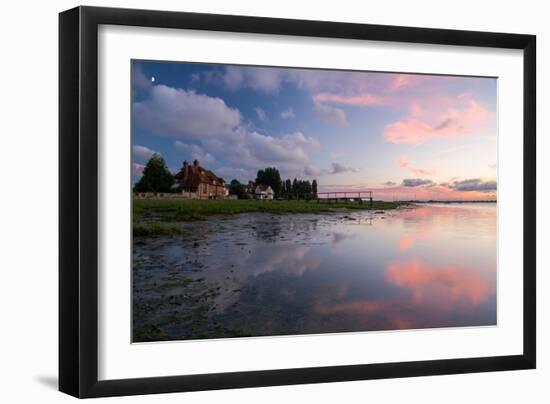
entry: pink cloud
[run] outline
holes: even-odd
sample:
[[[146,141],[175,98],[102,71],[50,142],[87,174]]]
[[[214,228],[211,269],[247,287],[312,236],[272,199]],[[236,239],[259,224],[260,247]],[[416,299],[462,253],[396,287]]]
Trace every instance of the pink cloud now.
[[[353,316],[359,322],[365,322],[373,329],[386,329],[395,328],[402,329],[431,326],[441,320],[446,323],[452,313],[453,317],[458,313],[471,313],[479,306],[484,304],[495,295],[496,287],[493,271],[482,271],[478,268],[453,266],[432,266],[415,258],[407,261],[395,261],[390,263],[385,267],[384,274],[385,280],[390,284],[406,292],[390,297],[380,297],[374,296],[343,301],[330,301],[315,304],[314,311],[319,314],[326,316]],[[340,300],[340,296],[335,299]]]
[[[432,91],[440,85],[441,81],[438,77],[410,74],[384,74],[375,80],[371,80],[355,82],[351,82],[344,88],[334,91],[319,90],[313,94],[313,100],[318,103],[321,102],[359,106],[367,106],[384,105],[397,106],[408,105],[415,101],[411,92],[411,87],[417,87],[418,83],[422,82],[423,86],[423,93]],[[445,78],[446,81],[451,78]]]
[[[423,76],[418,75],[404,74],[396,74],[398,75],[394,75],[390,85],[390,89],[394,90],[398,90],[404,87],[410,86],[411,85],[417,82],[422,79]]]
[[[136,177],[140,177],[142,174],[145,167],[145,165],[143,164],[138,163],[134,163],[132,169],[133,167],[133,175]]]
[[[421,81],[425,82],[433,79],[432,77],[412,74],[388,74],[379,77],[374,81],[369,80],[355,83],[350,83],[345,92],[318,92],[313,95],[313,101],[359,106],[388,105],[399,105],[409,102],[411,94],[401,93],[398,96],[393,93],[415,85]]]
[[[421,144],[432,138],[444,138],[465,135],[481,134],[488,125],[494,121],[494,113],[490,111],[480,103],[466,96],[462,95],[454,98],[439,98],[427,99],[412,103],[409,116],[385,126],[383,135],[386,141],[396,144]]]
[[[494,284],[489,277],[483,276],[480,272],[470,268],[448,267],[432,267],[419,260],[414,259],[406,262],[394,262],[388,265],[385,271],[385,275],[388,280],[397,286],[411,290],[414,301],[432,300],[436,296],[446,296],[448,303],[458,300],[476,305],[483,303],[490,295],[494,294]]]
[[[397,164],[402,167],[407,169],[417,175],[433,175],[436,173],[435,170],[424,169],[413,165],[411,163],[406,156],[402,156],[397,160]]]

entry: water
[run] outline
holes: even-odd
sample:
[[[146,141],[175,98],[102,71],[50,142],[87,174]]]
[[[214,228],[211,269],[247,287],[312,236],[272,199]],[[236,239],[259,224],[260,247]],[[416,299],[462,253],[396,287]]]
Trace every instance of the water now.
[[[134,240],[133,295],[134,341],[170,340],[248,336],[287,335],[446,327],[496,325],[496,204],[440,204],[380,213],[365,211],[304,215],[245,214],[225,217],[213,217],[205,222],[181,223],[183,235]]]

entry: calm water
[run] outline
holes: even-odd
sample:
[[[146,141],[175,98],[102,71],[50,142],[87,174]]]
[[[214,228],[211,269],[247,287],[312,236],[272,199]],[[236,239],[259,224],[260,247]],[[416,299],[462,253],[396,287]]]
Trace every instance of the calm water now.
[[[134,240],[133,291],[134,341],[164,340],[320,333],[488,325],[496,325],[496,204],[429,205],[378,214],[364,211],[316,215],[245,214],[227,217],[214,217],[205,222],[182,223],[183,235]]]

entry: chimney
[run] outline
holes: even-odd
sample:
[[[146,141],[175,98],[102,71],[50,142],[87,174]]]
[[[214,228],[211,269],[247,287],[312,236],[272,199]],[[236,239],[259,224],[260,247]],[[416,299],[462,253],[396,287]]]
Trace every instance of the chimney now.
[[[193,162],[193,164],[196,168],[197,167],[199,166],[199,162],[196,158]]]
[[[188,164],[189,163],[185,160],[183,163],[183,169],[187,168]]]

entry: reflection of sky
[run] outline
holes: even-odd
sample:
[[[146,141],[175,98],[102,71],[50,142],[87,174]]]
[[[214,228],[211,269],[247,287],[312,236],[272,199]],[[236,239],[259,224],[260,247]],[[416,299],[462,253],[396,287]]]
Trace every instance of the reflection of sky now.
[[[346,215],[240,215],[222,222],[211,220],[200,224],[190,223],[182,245],[156,249],[156,253],[180,259],[189,254],[205,265],[202,275],[212,284],[220,284],[224,291],[218,298],[215,320],[229,328],[244,328],[249,335],[270,335],[444,327],[487,325],[496,325],[496,205],[436,205],[373,216],[370,212],[357,212]],[[184,246],[200,237],[200,251],[190,251]],[[198,225],[202,230],[198,235],[194,230]]]

